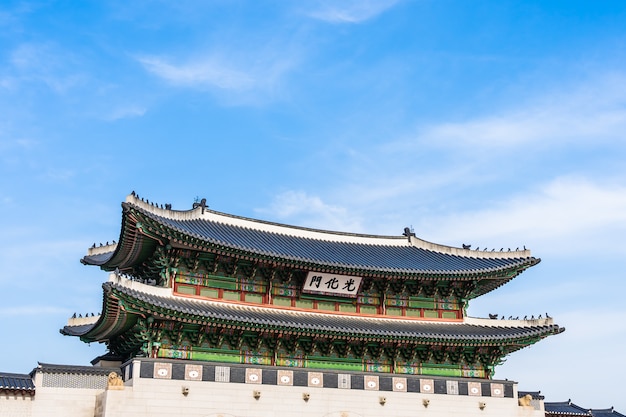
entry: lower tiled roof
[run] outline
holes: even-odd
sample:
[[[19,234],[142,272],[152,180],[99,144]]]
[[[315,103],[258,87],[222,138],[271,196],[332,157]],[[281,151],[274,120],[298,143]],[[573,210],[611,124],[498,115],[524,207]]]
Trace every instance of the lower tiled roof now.
[[[564,329],[555,324],[544,324],[530,325],[520,320],[520,325],[498,325],[498,321],[485,319],[483,324],[474,319],[471,324],[463,322],[447,322],[385,317],[372,317],[294,310],[227,302],[204,300],[174,296],[158,295],[142,291],[112,282],[105,282],[103,286],[106,298],[112,296],[123,300],[126,305],[154,314],[166,314],[176,321],[176,317],[201,323],[209,322],[218,325],[232,325],[242,329],[324,334],[350,338],[412,341],[425,343],[498,345],[504,343],[530,344],[544,337],[562,332]],[[91,330],[97,328],[106,320],[104,313],[100,320],[90,327],[74,328],[68,325],[62,330],[63,334],[78,336],[88,335]]]
[[[35,391],[35,386],[32,379],[30,375],[26,374],[4,373],[0,373],[0,392],[18,392],[27,393],[32,395]]]

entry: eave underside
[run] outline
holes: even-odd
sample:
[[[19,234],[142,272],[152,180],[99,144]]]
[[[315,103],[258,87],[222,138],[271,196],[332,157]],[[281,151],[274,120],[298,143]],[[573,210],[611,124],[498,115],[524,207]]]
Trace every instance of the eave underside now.
[[[462,322],[438,322],[434,321],[354,316],[326,313],[298,312],[286,309],[270,308],[234,303],[204,301],[190,298],[156,296],[109,282],[104,284],[105,293],[103,314],[92,327],[79,329],[67,327],[62,330],[63,334],[78,336],[84,341],[123,344],[128,352],[135,350],[149,339],[150,323],[159,322],[169,322],[181,329],[198,333],[220,331],[254,333],[277,339],[285,337],[323,339],[336,343],[374,343],[398,346],[408,346],[475,347],[496,347],[502,356],[534,343],[550,335],[559,333],[565,330],[554,324],[531,326],[503,326],[469,324]]]
[[[166,260],[160,255],[175,248],[209,254],[214,257],[229,258],[234,262],[241,262],[271,268],[324,272],[389,280],[448,281],[474,282],[475,286],[468,298],[474,298],[491,291],[509,281],[541,260],[532,257],[524,258],[475,258],[444,254],[409,246],[391,247],[320,241],[290,236],[283,236],[235,227],[197,221],[193,223],[164,219],[133,206],[125,204],[120,241],[109,253],[98,252],[83,258],[82,262],[89,265],[96,265],[108,271],[118,270],[138,277],[146,270],[164,269],[178,261],[173,256]]]

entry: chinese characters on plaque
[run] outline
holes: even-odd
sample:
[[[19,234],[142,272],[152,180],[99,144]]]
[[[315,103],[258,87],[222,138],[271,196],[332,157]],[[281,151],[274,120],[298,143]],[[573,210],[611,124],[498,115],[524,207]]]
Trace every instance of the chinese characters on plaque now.
[[[309,272],[305,281],[303,289],[304,293],[325,294],[340,295],[340,296],[356,298],[358,293],[362,278],[360,277],[313,272]]]

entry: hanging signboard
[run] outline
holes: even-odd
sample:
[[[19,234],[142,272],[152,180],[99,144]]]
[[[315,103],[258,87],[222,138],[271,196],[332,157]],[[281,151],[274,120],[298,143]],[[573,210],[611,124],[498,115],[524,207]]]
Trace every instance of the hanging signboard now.
[[[363,277],[349,276],[325,273],[313,272],[309,272],[305,281],[302,292],[306,293],[332,295],[337,295],[347,297],[356,298]]]

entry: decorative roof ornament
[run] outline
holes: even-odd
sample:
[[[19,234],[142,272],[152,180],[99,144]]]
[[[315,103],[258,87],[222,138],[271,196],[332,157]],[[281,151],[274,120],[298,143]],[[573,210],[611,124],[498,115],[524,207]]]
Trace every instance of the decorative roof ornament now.
[[[404,232],[402,235],[407,237],[409,242],[411,242],[411,237],[416,237],[416,235],[413,231],[412,226],[411,228],[407,227],[404,228]]]
[[[202,198],[198,203],[198,199],[196,196],[196,199],[192,206],[194,210],[195,209],[199,207],[201,207],[202,208],[201,213],[204,214],[206,208],[208,208],[207,204],[206,203],[206,198]]]

